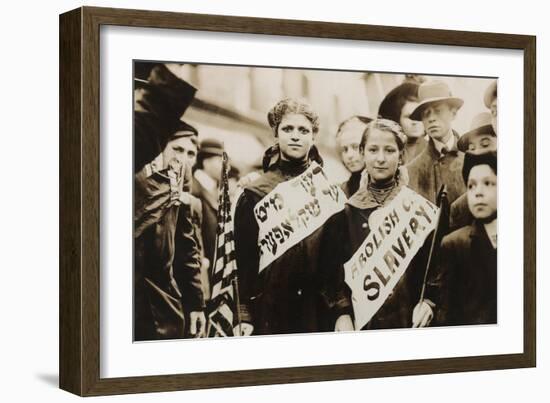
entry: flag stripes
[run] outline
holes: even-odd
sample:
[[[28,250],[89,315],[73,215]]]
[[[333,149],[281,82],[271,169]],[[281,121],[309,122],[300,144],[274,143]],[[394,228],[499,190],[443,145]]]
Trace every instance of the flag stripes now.
[[[229,186],[228,181],[229,165],[227,153],[223,152],[222,176],[220,184],[219,205],[217,219],[217,232],[215,256],[211,283],[212,288],[209,318],[210,322],[208,337],[224,337],[233,336],[233,329],[238,323],[237,306],[235,288],[237,277],[232,216],[231,215],[231,204],[229,196]]]

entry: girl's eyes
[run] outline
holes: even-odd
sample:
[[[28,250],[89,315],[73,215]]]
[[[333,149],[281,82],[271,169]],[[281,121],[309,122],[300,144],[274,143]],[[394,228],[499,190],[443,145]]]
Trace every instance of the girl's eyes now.
[[[284,132],[289,133],[293,131],[294,130],[294,126],[283,126],[282,129]],[[298,130],[301,134],[306,134],[310,133],[310,130],[308,128],[304,127],[299,127]]]
[[[397,152],[397,150],[393,148],[385,148],[384,151],[385,153],[392,154],[396,152]],[[374,147],[372,147],[367,149],[369,152],[374,153],[378,152],[379,149]]]

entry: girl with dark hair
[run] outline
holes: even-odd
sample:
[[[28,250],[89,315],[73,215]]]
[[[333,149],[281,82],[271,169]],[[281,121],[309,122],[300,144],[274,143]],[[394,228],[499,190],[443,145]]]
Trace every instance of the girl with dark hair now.
[[[329,331],[334,330],[338,312],[344,312],[346,307],[340,304],[348,301],[330,298],[327,290],[333,282],[331,274],[324,271],[320,248],[323,231],[323,226],[298,241],[266,266],[260,267],[263,250],[260,244],[260,221],[255,213],[256,206],[270,197],[277,185],[287,183],[301,175],[312,166],[321,169],[323,162],[314,144],[319,128],[319,118],[308,104],[291,99],[284,99],[276,104],[268,113],[268,122],[273,131],[275,142],[263,155],[263,172],[259,178],[245,186],[236,206],[234,223],[235,247],[239,281],[240,313],[242,321],[241,334],[278,334]],[[347,315],[347,323],[351,325],[351,318]],[[334,186],[340,193],[344,197],[338,187]],[[331,296],[337,295],[332,291]]]

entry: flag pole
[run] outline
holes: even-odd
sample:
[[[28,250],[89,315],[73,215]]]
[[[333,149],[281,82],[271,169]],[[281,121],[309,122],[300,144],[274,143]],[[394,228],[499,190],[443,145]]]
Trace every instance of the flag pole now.
[[[443,184],[438,195],[439,203],[439,210],[437,214],[437,218],[436,225],[431,243],[427,262],[424,274],[421,292],[420,298],[418,303],[421,303],[424,299],[427,278],[429,270],[432,260],[435,247],[438,237],[440,229],[440,222],[442,214],[443,203],[447,196],[446,186]]]
[[[235,278],[232,280],[236,297],[235,299],[236,303],[237,318],[238,324],[238,328],[239,336],[242,336],[242,319],[240,305],[240,299],[238,283],[238,278],[236,275]]]

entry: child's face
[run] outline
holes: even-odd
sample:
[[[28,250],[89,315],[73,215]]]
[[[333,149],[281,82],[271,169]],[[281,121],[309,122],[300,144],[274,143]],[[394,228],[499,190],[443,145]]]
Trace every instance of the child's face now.
[[[277,135],[281,156],[286,160],[302,161],[306,159],[314,142],[313,125],[303,114],[295,113],[288,113],[283,116],[277,130]]]
[[[470,140],[468,144],[468,152],[474,154],[480,154],[484,153],[488,151],[492,151],[493,152],[497,150],[497,139],[495,136],[488,134],[481,134],[479,135],[473,136]]]
[[[468,177],[467,190],[468,206],[473,216],[477,219],[482,219],[492,216],[497,210],[497,177],[494,171],[487,164],[474,166],[471,170]]]
[[[360,145],[364,130],[366,126],[364,123],[358,122],[349,122],[342,130],[338,139],[338,144],[342,161],[346,168],[351,172],[359,172],[363,170],[365,164],[360,149]]]
[[[196,143],[192,141],[190,137],[177,137],[169,141],[162,152],[163,154],[164,168],[168,168],[168,163],[177,161],[176,162],[182,165],[187,165],[191,168],[196,162],[197,154],[198,152]]]
[[[390,132],[377,129],[372,129],[368,135],[364,147],[365,167],[371,179],[377,182],[382,182],[390,179],[394,177],[399,166],[399,162],[401,154],[394,135]]]
[[[428,106],[426,108],[422,113],[422,121],[427,134],[432,138],[439,141],[444,141],[445,137],[450,131],[452,122],[456,116],[457,110],[445,102],[438,102]]]

